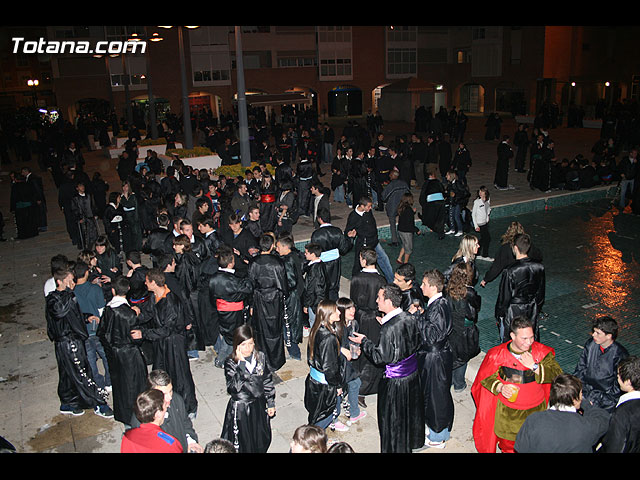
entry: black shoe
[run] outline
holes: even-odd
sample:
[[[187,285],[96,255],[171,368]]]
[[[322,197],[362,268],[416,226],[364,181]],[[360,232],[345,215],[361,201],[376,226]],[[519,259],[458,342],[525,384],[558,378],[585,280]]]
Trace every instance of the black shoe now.
[[[365,401],[365,397],[363,396],[358,396],[358,405],[363,408],[367,408],[367,405]]]

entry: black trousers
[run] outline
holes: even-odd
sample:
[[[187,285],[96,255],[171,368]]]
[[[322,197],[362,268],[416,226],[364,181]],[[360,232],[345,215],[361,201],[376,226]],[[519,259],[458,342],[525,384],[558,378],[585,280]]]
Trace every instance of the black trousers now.
[[[480,250],[480,255],[484,257],[489,257],[489,245],[491,240],[491,236],[489,231],[488,224],[480,225],[480,237],[479,242]]]

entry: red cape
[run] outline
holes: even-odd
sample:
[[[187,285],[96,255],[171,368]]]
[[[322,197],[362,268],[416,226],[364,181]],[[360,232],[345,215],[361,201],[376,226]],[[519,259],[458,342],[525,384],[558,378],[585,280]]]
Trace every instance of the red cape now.
[[[481,382],[488,377],[496,373],[499,367],[513,361],[513,357],[508,348],[510,341],[491,348],[487,353],[479,369],[471,389],[472,396],[476,405],[476,413],[473,425],[473,435],[476,448],[479,453],[495,453],[498,439],[494,432],[495,413],[498,397],[482,386]],[[556,354],[554,349],[538,342],[533,342],[531,352],[535,360],[539,362],[550,353]],[[547,383],[542,385],[545,392],[545,397],[548,401],[551,385]]]

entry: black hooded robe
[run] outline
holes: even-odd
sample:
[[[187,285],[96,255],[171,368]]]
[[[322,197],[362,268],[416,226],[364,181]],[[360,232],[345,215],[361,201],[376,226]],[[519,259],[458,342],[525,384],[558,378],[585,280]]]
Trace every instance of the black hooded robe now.
[[[72,290],[67,289],[63,291],[55,290],[46,296],[45,312],[47,324],[47,333],[50,340],[54,342],[59,378],[57,391],[61,404],[72,407],[89,408],[106,405],[107,392],[99,387],[92,378],[92,371],[88,359],[85,346],[85,341],[88,337],[84,316],[81,312],[74,294]]]
[[[363,354],[369,358],[374,364],[384,368],[392,368],[400,362],[415,362],[413,371],[409,368],[405,368],[405,374],[398,376],[386,373],[380,380],[378,388],[377,411],[381,453],[408,453],[424,445],[425,438],[424,406],[422,389],[420,387],[420,374],[416,358],[421,342],[421,337],[417,319],[409,313],[402,311],[386,321],[381,327],[379,340],[376,344],[368,338],[363,339],[361,346]]]
[[[284,298],[288,293],[286,273],[284,265],[278,256],[270,254],[261,254],[254,258],[249,267],[248,276],[255,288],[253,292],[252,318],[251,322],[256,334],[256,342],[267,358],[267,362],[272,370],[276,371],[284,365],[286,361],[284,345]]]
[[[419,322],[422,342],[418,357],[420,376],[420,383],[422,387],[424,400],[424,415],[425,423],[431,431],[440,432],[446,428],[451,429],[454,415],[454,405],[450,390],[452,382],[453,354],[448,339],[452,329],[451,310],[446,297],[439,297],[432,302],[419,317]]]
[[[190,317],[186,312],[186,306],[179,295],[167,289],[166,294],[159,299],[155,299],[155,294],[151,293],[150,304],[150,311],[152,315],[152,325],[142,329],[143,338],[153,342],[153,370],[160,369],[166,371],[172,380],[173,387],[184,399],[188,414],[197,412],[197,401],[195,393],[195,388],[189,364],[187,353],[187,334],[186,327],[190,321]]]
[[[378,291],[387,284],[386,279],[377,272],[362,271],[352,277],[350,289],[350,297],[356,307],[356,314],[355,319],[359,326],[359,332],[367,336],[372,342],[377,343],[380,337],[380,324],[376,318],[378,311],[376,300]],[[360,389],[360,395],[376,394],[378,390],[378,384],[383,373],[383,369],[375,365],[364,355],[360,355],[353,363],[360,376],[362,383]]]
[[[227,391],[231,397],[226,408],[221,437],[233,443],[238,453],[266,453],[271,443],[272,437],[270,418],[267,413],[267,408],[275,406],[275,390],[271,372],[263,352],[254,351],[255,366],[250,372],[246,359],[237,363],[233,357],[229,357],[224,364]]]
[[[108,363],[113,387],[112,395],[114,419],[128,425],[131,419],[137,395],[146,389],[147,381],[147,368],[145,360],[137,341],[132,339],[130,331],[138,328],[138,322],[136,314],[123,297],[114,297],[105,308],[98,326],[97,334],[104,348]]]

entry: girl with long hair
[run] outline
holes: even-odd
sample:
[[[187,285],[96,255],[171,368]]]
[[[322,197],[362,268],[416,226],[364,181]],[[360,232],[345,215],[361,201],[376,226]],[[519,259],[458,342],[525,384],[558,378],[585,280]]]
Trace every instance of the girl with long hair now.
[[[455,392],[462,392],[466,387],[465,377],[468,361],[480,353],[479,340],[479,333],[477,325],[478,317],[481,305],[481,298],[471,284],[473,277],[473,267],[468,263],[457,263],[453,269],[444,295],[448,298],[452,316],[452,331],[448,338],[454,357],[453,363],[452,382]]]
[[[475,265],[475,261],[479,248],[479,244],[478,239],[474,236],[466,233],[462,238],[457,251],[452,258],[452,264],[443,272],[447,283],[448,282],[454,267],[459,263],[468,263],[472,266],[473,275],[471,283],[474,287],[478,280],[478,272]]]
[[[358,402],[358,398],[362,382],[358,372],[352,364],[352,360],[357,359],[360,354],[360,346],[349,341],[349,337],[358,331],[358,325],[355,318],[356,310],[355,304],[350,298],[344,297],[340,297],[336,303],[340,316],[340,320],[337,327],[338,338],[340,339],[341,351],[347,361],[345,367],[344,377],[344,382],[347,386],[347,397],[343,399],[342,406],[345,411],[348,418],[347,426],[357,422],[367,415],[366,410],[361,410]]]
[[[414,207],[414,196],[409,192],[403,194],[397,209],[398,221],[397,230],[401,245],[401,248],[397,259],[396,260],[398,264],[402,264],[409,263],[409,259],[413,249],[413,233],[420,234],[420,230],[415,225],[415,219],[416,207]]]
[[[270,420],[276,413],[275,402],[275,389],[271,373],[264,353],[259,350],[255,342],[254,331],[250,325],[244,324],[234,330],[232,352],[224,363],[224,369],[227,391],[231,397],[228,402],[223,423],[221,438],[231,441],[238,453],[266,453],[271,443],[272,435]]]
[[[322,300],[317,307],[316,318],[309,336],[307,355],[310,371],[305,381],[304,405],[308,412],[308,423],[324,429],[330,426],[337,431],[345,431],[349,428],[337,419],[340,411],[344,383],[343,374],[345,361],[340,349],[340,340],[338,336],[338,324],[340,320],[340,313],[335,302],[328,300]]]

